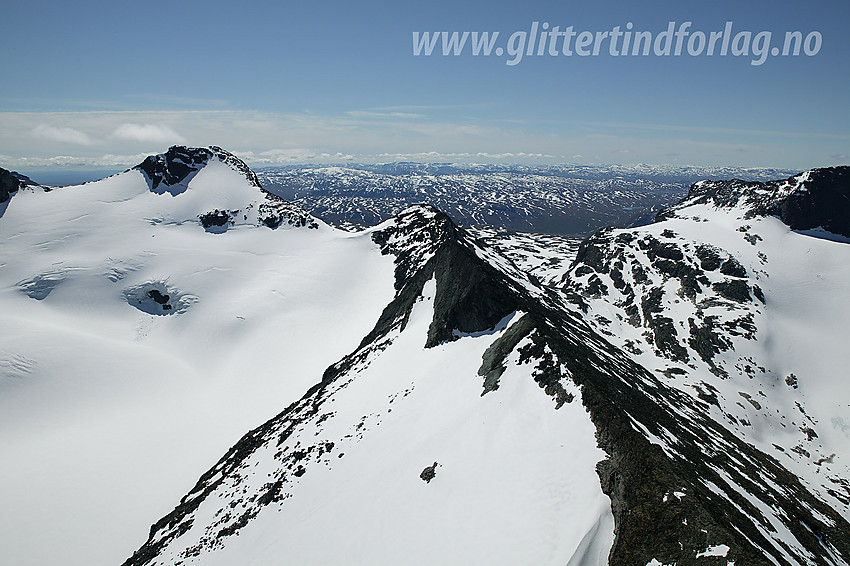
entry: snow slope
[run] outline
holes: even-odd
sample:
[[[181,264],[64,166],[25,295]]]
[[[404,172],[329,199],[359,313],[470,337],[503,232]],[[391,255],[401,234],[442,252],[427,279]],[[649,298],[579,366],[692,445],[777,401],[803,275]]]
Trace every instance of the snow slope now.
[[[497,394],[481,397],[481,380],[475,376],[483,353],[500,333],[466,338],[426,350],[421,347],[433,314],[435,283],[429,282],[404,331],[392,338],[385,349],[331,385],[317,409],[295,420],[290,417],[262,430],[263,444],[247,457],[210,493],[203,491],[204,501],[196,511],[190,528],[162,551],[150,564],[173,564],[196,561],[205,564],[267,564],[281,558],[297,564],[566,564],[580,548],[590,547],[582,564],[604,564],[613,538],[613,518],[592,464],[605,456],[596,446],[593,426],[581,405],[575,402],[555,412],[551,401],[514,359]],[[419,474],[436,462],[435,478],[425,484]],[[198,487],[189,498],[202,496]]]
[[[0,468],[0,563],[18,566],[52,564],[118,564],[142,542],[152,520],[191,487],[199,474],[242,435],[302,395],[327,366],[348,352],[374,324],[374,317],[392,296],[392,262],[381,255],[368,236],[350,236],[317,223],[317,229],[284,225],[273,231],[257,220],[256,211],[266,198],[242,173],[211,157],[178,194],[152,192],[144,173],[135,169],[95,183],[48,192],[19,192],[0,221],[0,449],[5,464]],[[254,224],[242,216],[222,234],[204,230],[197,216],[214,209],[243,210],[253,204]],[[148,295],[150,289],[169,295],[169,311]]]
[[[99,182],[42,193],[19,193],[0,223],[0,345],[0,448],[7,463],[0,472],[2,564],[118,564],[140,546],[150,525],[195,485],[196,478],[251,429],[266,430],[284,421],[298,427],[282,445],[264,446],[246,456],[205,499],[192,528],[155,558],[165,564],[243,516],[224,512],[257,495],[269,505],[234,536],[220,536],[197,557],[209,563],[264,563],[279,555],[300,563],[469,563],[482,559],[497,563],[604,564],[613,539],[613,517],[594,465],[606,455],[597,446],[594,427],[574,385],[556,401],[537,385],[532,360],[519,361],[519,343],[487,396],[481,368],[485,351],[522,319],[522,313],[501,313],[502,322],[477,333],[481,314],[449,314],[438,333],[431,328],[445,276],[422,281],[423,269],[437,262],[451,228],[435,212],[421,207],[363,233],[351,234],[335,230],[261,190],[248,173],[220,149],[174,148],[136,168]],[[322,413],[265,421],[316,388],[330,366],[359,360],[322,393]],[[266,501],[269,480],[289,480],[278,501]],[[395,300],[412,301],[403,319],[386,319]],[[419,474],[436,461],[436,477],[426,484]],[[414,277],[415,297],[403,285]],[[286,466],[296,460],[306,473]]]
[[[606,455],[597,446],[594,427],[585,408],[575,400],[581,393],[575,384],[563,382],[555,399],[536,382],[538,369],[523,351],[532,346],[525,314],[510,310],[484,267],[458,242],[452,222],[432,209],[416,207],[369,231],[385,253],[395,257],[396,296],[355,351],[330,367],[302,399],[241,439],[151,531],[150,539],[126,564],[231,563],[264,564],[277,557],[308,564],[466,564],[481,561],[499,564],[605,564],[614,537],[610,502],[601,489],[595,465]],[[496,363],[504,366],[494,382],[485,367],[497,342],[514,342]],[[460,272],[471,290],[456,287],[454,279]],[[434,478],[421,477],[430,466]]]

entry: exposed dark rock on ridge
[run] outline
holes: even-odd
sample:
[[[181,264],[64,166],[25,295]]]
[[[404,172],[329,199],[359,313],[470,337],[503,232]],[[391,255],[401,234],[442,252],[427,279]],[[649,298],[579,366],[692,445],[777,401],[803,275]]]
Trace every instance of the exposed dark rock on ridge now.
[[[19,173],[2,168],[0,168],[0,203],[6,202],[9,199],[22,188],[30,186],[38,187],[39,185],[26,176]]]
[[[601,369],[617,379],[603,379],[592,354],[564,356],[586,366],[571,373],[584,384],[583,397],[611,457],[599,467],[604,487],[611,497],[617,526],[611,564],[645,564],[652,556],[663,563],[700,564],[693,553],[686,552],[689,544],[698,544],[692,532],[673,523],[701,524],[711,540],[737,539],[726,559],[748,564],[844,564],[850,554],[847,519],[824,503],[778,461],[741,440],[727,428],[709,418],[706,402],[720,406],[710,387],[693,399],[678,389],[666,385],[641,367]],[[570,273],[564,277],[565,290],[586,314],[591,300],[601,298],[629,325],[647,328],[643,336],[659,357],[690,364],[701,358],[718,377],[728,377],[724,369],[715,364],[715,355],[732,347],[731,337],[753,338],[756,330],[753,317],[765,300],[764,293],[753,282],[757,279],[732,254],[711,244],[682,240],[668,228],[658,237],[646,233],[599,231],[583,243]],[[832,211],[843,210],[848,199],[848,169],[844,167],[810,171],[781,182],[749,183],[738,181],[697,183],[683,202],[659,214],[656,221],[688,216],[690,206],[699,204],[742,209],[744,219],[774,214],[794,230],[820,227],[838,234],[847,228]],[[759,506],[783,510],[782,522],[803,547],[798,549],[764,533],[776,532]],[[662,298],[669,304],[690,302],[695,314],[678,333],[662,304]],[[670,507],[652,502],[679,482],[687,495]],[[761,238],[745,225],[738,230],[755,246]],[[666,445],[649,444],[634,424]],[[571,340],[568,334],[551,342],[556,350]],[[810,521],[823,510],[827,513],[815,528]],[[746,500],[752,495],[761,502],[756,507]],[[586,346],[585,342],[574,343],[576,353]],[[744,398],[758,409],[754,399]]]
[[[432,277],[436,277],[437,289],[434,318],[429,329],[426,347],[431,347],[443,342],[457,340],[456,331],[466,333],[491,329],[501,320],[516,309],[517,301],[511,292],[497,283],[498,279],[493,268],[479,260],[470,249],[462,244],[459,230],[445,214],[427,206],[415,206],[403,211],[389,227],[373,233],[373,240],[380,245],[383,253],[396,255],[396,299],[386,308],[374,330],[364,339],[363,344],[368,343],[387,330],[387,325],[401,319],[403,329],[415,301],[421,294],[425,283]]]
[[[133,169],[143,172],[149,184],[150,190],[157,193],[168,193],[175,196],[185,191],[192,177],[212,160],[218,160],[243,175],[250,185],[257,188],[262,197],[256,211],[256,220],[258,224],[274,229],[284,225],[314,229],[318,227],[317,220],[300,207],[273,194],[264,189],[256,175],[241,159],[217,146],[212,146],[205,148],[191,148],[183,146],[172,146],[163,154],[151,155]],[[198,219],[202,226],[210,232],[223,232],[241,216],[247,221],[247,212],[253,206],[246,202],[246,209],[205,211],[198,215]]]
[[[374,328],[355,351],[327,369],[320,382],[314,386],[297,402],[263,425],[245,435],[215,466],[202,476],[189,494],[185,496],[174,510],[152,526],[149,540],[125,562],[125,566],[150,564],[168,543],[185,533],[193,525],[195,509],[229,476],[238,476],[241,463],[257,450],[271,442],[279,446],[304,422],[319,419],[323,402],[338,389],[347,386],[348,374],[386,346],[391,334],[404,329],[414,305],[429,280],[435,276],[438,282],[434,317],[426,339],[428,347],[457,338],[452,331],[459,328],[470,332],[489,329],[514,310],[518,301],[510,290],[503,288],[491,279],[497,272],[477,259],[471,251],[460,243],[458,229],[445,215],[428,206],[417,206],[405,211],[383,228],[374,231],[373,240],[380,245],[383,252],[395,256],[396,272],[396,297],[383,311]],[[248,510],[221,528],[215,538],[203,543],[211,548],[218,547],[223,539],[236,533],[258,514],[262,507],[284,498],[285,479],[289,473],[296,476],[304,473],[302,453],[310,454],[327,449],[318,446],[281,454],[282,484],[270,485],[269,494],[246,503]],[[474,287],[481,295],[461,289],[451,269],[452,261],[467,276],[479,282]]]
[[[21,185],[20,181],[8,170],[0,168],[0,202],[4,202],[10,199],[12,195],[18,191]]]
[[[794,230],[806,230],[820,227],[829,232],[850,237],[850,166],[840,166],[812,170],[784,180],[764,182],[749,182],[736,179],[725,181],[701,181],[691,186],[688,196],[675,206],[664,210],[657,215],[656,220],[662,220],[671,217],[678,209],[696,204],[710,204],[722,208],[741,207],[748,209],[744,218],[753,218],[759,216],[776,216]]]
[[[216,146],[211,146],[207,148],[192,148],[176,145],[171,147],[163,154],[152,155],[147,157],[143,162],[133,168],[144,172],[149,182],[151,190],[157,192],[164,192],[166,188],[179,184],[198,171],[212,159],[217,159],[243,174],[250,184],[261,189],[262,187],[255,173],[241,160],[234,155]]]
[[[604,297],[623,309],[623,320],[635,328],[644,328],[648,344],[656,353],[672,361],[688,362],[693,354],[685,348],[688,343],[720,376],[724,371],[713,364],[714,354],[730,349],[726,333],[751,336],[753,310],[751,292],[758,297],[761,290],[749,284],[747,271],[740,262],[726,251],[708,244],[696,244],[657,238],[649,234],[638,235],[628,232],[615,233],[604,229],[581,243],[573,268],[564,276],[563,283],[575,302],[587,313],[586,300]],[[673,318],[665,315],[664,301],[688,302],[693,306],[695,319],[690,322],[690,335],[679,335]],[[716,315],[705,313],[711,306],[727,306],[722,324],[715,320]],[[708,278],[711,272],[724,277],[714,283]]]

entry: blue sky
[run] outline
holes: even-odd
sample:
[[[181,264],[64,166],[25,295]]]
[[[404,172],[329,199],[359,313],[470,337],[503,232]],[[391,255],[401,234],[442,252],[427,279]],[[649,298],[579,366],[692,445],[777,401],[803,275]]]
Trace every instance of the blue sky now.
[[[256,164],[320,162],[421,160],[526,163],[623,163],[766,166],[801,169],[850,162],[849,4],[831,1],[802,1],[480,2],[345,2],[299,3],[273,2],[71,2],[2,0],[0,16],[6,25],[0,44],[0,165],[26,171],[58,167],[123,167],[175,143],[224,146]],[[594,32],[632,23],[634,31],[662,32],[670,22],[693,22],[691,31],[715,32],[732,20],[735,31],[772,32],[772,45],[781,45],[786,31],[819,32],[824,40],[816,56],[768,57],[761,66],[752,65],[753,56],[609,56],[606,43],[598,57],[530,56],[513,66],[497,56],[413,56],[412,31],[499,31],[502,46],[513,32],[529,29],[533,21]]]

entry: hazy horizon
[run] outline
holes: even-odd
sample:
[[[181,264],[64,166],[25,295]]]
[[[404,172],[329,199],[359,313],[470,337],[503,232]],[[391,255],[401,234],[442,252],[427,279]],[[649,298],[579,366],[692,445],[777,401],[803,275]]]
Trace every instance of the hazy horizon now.
[[[517,163],[500,163],[496,164],[453,162],[402,162],[365,163],[295,163],[283,165],[249,165],[255,171],[261,174],[266,171],[335,167],[369,170],[406,163],[414,165],[440,165],[466,172],[479,168],[486,170],[489,168],[496,169],[528,168],[530,173],[538,172],[548,172],[550,167],[583,167],[594,169],[622,168],[637,177],[646,169],[643,176],[670,176],[681,182],[694,182],[706,177],[698,173],[714,170],[731,170],[737,172],[751,171],[755,173],[750,179],[746,174],[740,175],[746,180],[760,181],[794,175],[804,170],[800,169],[763,167],[703,167],[687,165],[655,165],[641,164],[631,165],[609,164],[574,164],[532,165]],[[11,169],[16,172],[25,175],[38,184],[54,187],[72,186],[99,180],[126,171],[139,163],[133,163],[124,167],[80,168],[56,166],[49,168],[23,170]],[[764,174],[776,171],[776,175],[771,176]],[[720,177],[710,177],[715,180],[721,180]],[[386,174],[394,174],[389,172],[382,172]]]

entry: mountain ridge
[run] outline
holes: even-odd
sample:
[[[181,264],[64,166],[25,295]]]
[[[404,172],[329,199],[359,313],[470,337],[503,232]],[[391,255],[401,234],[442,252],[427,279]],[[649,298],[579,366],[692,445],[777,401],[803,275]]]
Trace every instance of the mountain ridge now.
[[[496,391],[505,359],[514,352],[533,365],[532,379],[554,400],[556,410],[576,397],[569,389],[579,386],[581,399],[595,423],[599,440],[609,457],[596,466],[604,492],[612,499],[616,535],[609,564],[628,564],[655,559],[687,565],[711,563],[710,556],[699,554],[709,546],[726,546],[725,557],[750,564],[792,564],[815,559],[833,560],[834,552],[847,557],[850,547],[842,535],[850,526],[844,518],[814,496],[774,458],[745,442],[704,414],[707,404],[667,385],[614,347],[582,321],[581,309],[570,308],[565,298],[545,289],[521,274],[511,262],[481,249],[445,216],[430,207],[415,207],[371,233],[374,240],[396,258],[396,297],[355,352],[328,368],[321,381],[297,403],[243,439],[227,456],[229,469],[271,440],[270,430],[279,430],[285,421],[289,430],[309,416],[320,414],[324,394],[332,384],[365,365],[387,347],[387,337],[394,332],[403,333],[412,309],[423,295],[427,281],[436,279],[434,310],[424,348],[433,348],[475,332],[503,332],[484,354],[479,373],[484,395]],[[174,540],[193,527],[187,511],[167,516],[153,527],[148,543],[125,565],[148,564],[160,552],[160,542]],[[252,498],[255,509],[218,533],[229,536],[248,526],[266,504],[290,497],[280,480]],[[203,478],[225,480],[224,460],[206,474],[181,505],[191,505],[207,491]],[[221,540],[207,538],[181,555],[187,557],[219,547]],[[458,292],[454,277],[478,290],[473,298]],[[524,313],[502,330],[497,326],[511,311]],[[765,512],[774,505],[782,509],[783,516]],[[586,264],[587,246],[575,263]],[[734,261],[726,260],[732,273],[739,274]],[[297,478],[303,467],[289,467]],[[747,454],[747,463],[734,455]],[[747,497],[741,496],[741,486],[746,486]],[[781,523],[785,534],[775,535]],[[681,492],[674,502],[668,495]],[[503,267],[494,270],[494,259]]]
[[[823,302],[841,295],[841,266],[846,260],[846,244],[818,240],[794,231],[795,223],[781,216],[783,205],[795,196],[797,209],[806,209],[806,200],[821,190],[836,199],[849,192],[845,176],[833,185],[835,170],[814,170],[781,182],[757,184],[736,181],[696,183],[689,197],[658,216],[656,223],[641,228],[599,231],[582,243],[574,264],[561,281],[594,329],[647,368],[653,368],[671,389],[683,392],[707,415],[760,452],[778,471],[786,467],[804,479],[794,490],[811,490],[810,498],[836,510],[830,515],[845,527],[849,495],[845,467],[832,466],[842,444],[840,405],[830,401],[817,380],[811,382],[813,367],[829,375],[833,387],[840,372],[840,350],[829,340],[806,341],[811,353],[787,357],[767,348],[781,337],[783,348],[793,350],[803,331],[791,326],[783,329],[785,313],[809,294],[794,289],[817,288],[819,280],[828,280],[827,264],[819,263],[811,273],[794,268],[817,246],[820,255],[832,258],[833,286],[823,289]],[[788,563],[845,563],[829,552],[815,559],[810,544],[804,553],[784,557]],[[846,561],[847,539],[834,530],[832,541]],[[840,333],[842,315],[836,314],[828,324],[824,316],[819,322]],[[812,214],[799,228],[825,224],[820,217]],[[807,374],[806,383],[799,382],[794,372]],[[817,532],[807,518],[798,521]],[[712,428],[705,423],[694,430]],[[694,463],[704,464],[696,454]],[[831,470],[821,468],[828,462]]]
[[[676,211],[696,204],[711,204],[718,207],[744,209],[744,218],[749,219],[759,216],[777,216],[793,230],[807,230],[818,228],[850,238],[850,166],[833,167],[813,169],[781,181],[751,182],[735,179],[728,181],[702,181],[692,185],[687,196],[678,204],[659,213],[655,220],[663,220],[675,215]]]

